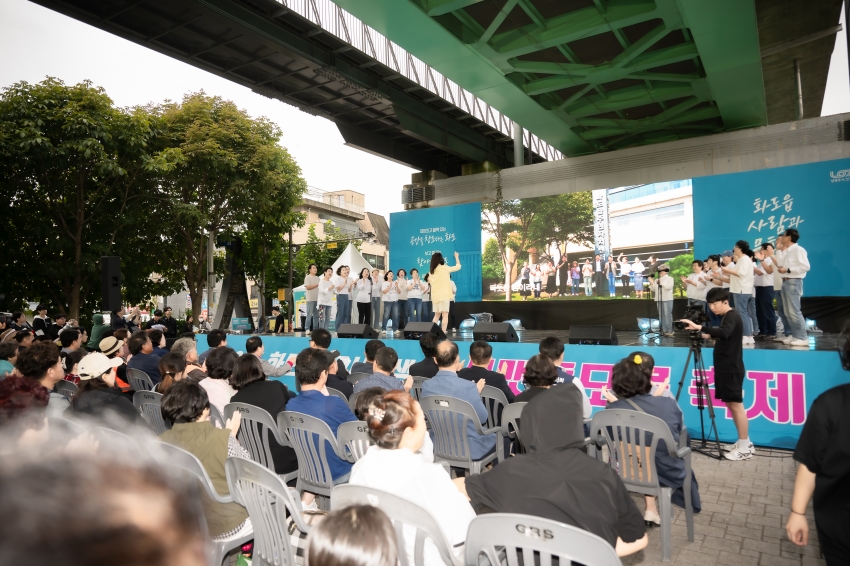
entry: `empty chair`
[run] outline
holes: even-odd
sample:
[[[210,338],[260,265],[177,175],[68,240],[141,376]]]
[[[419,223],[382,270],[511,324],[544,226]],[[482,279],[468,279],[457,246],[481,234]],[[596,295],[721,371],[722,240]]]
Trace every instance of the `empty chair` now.
[[[602,538],[584,530],[551,520],[522,514],[495,513],[478,516],[470,523],[465,550],[467,566],[483,566],[489,562],[490,566],[505,564],[512,566],[519,564],[520,556],[524,564],[552,564],[555,556],[561,566],[566,566],[573,562],[588,566],[620,566],[621,562],[614,549]]]
[[[408,500],[383,491],[362,486],[340,485],[334,488],[330,504],[333,510],[356,504],[366,504],[376,506],[386,513],[392,522],[397,534],[400,566],[425,566],[425,543],[430,540],[442,560],[448,566],[463,563],[453,555],[451,546],[443,530],[428,511]],[[412,562],[409,554],[412,550]]]
[[[336,389],[327,386],[327,390],[330,395],[335,396],[341,398],[347,405],[349,401],[348,399],[343,392],[340,391]]]
[[[162,416],[161,409],[161,402],[163,395],[152,391],[136,391],[133,396],[133,405],[141,412],[142,416],[154,431],[157,436],[171,428],[171,423],[165,421]]]
[[[216,490],[206,470],[200,460],[191,453],[173,445],[162,442],[160,447],[165,452],[168,464],[179,468],[195,477],[199,482],[207,496],[215,502],[221,504],[234,503],[232,495],[220,495]],[[210,566],[221,566],[224,558],[232,551],[254,538],[253,529],[245,529],[244,532],[240,532],[225,538],[212,538],[213,550],[210,557]]]
[[[356,373],[352,373],[347,377],[347,381],[353,384],[356,384],[360,380],[370,376],[370,374],[358,372]]]
[[[341,424],[338,429],[337,434],[337,443],[340,456],[353,463],[363,457],[370,446],[375,444],[368,431],[368,425],[362,421],[354,421]]]
[[[148,375],[143,371],[131,368],[127,368],[127,375],[132,391],[152,391],[154,388],[154,384]]]
[[[521,413],[527,403],[523,402],[516,402],[506,406],[502,412],[500,430],[503,437],[514,441],[514,449],[517,454],[523,452],[521,435],[519,426]],[[496,447],[498,454],[498,461],[501,462],[509,455],[505,453],[505,442],[497,442]]]
[[[298,479],[296,489],[300,492],[305,490],[322,496],[329,497],[333,486],[333,479],[328,460],[328,449],[342,459],[346,459],[338,447],[337,440],[327,423],[317,418],[305,414],[292,411],[283,411],[278,416],[278,424],[280,432],[284,434],[295,451],[298,459]]]
[[[663,420],[645,413],[629,410],[608,409],[598,412],[593,416],[590,430],[591,438],[595,439],[598,445],[607,444],[611,460],[624,484],[629,491],[657,497],[661,521],[662,561],[667,562],[671,561],[671,529],[673,514],[671,499],[674,489],[662,486],[659,482],[656,460],[656,454],[659,440],[664,440],[670,457],[683,459],[685,466],[685,476],[683,489],[688,535],[688,540],[694,542],[694,513],[691,497],[692,468],[691,463],[691,451],[688,446],[678,447],[668,426]],[[684,442],[687,436],[681,434],[680,439]]]
[[[422,384],[430,378],[423,377],[417,376],[413,376],[413,385],[411,388],[410,392],[418,402],[421,397]]]
[[[499,427],[482,429],[477,413],[469,403],[455,398],[444,396],[427,396],[420,400],[421,407],[430,425],[433,436],[435,459],[445,460],[453,467],[468,469],[473,474],[479,474],[485,465],[493,461],[496,457],[495,451],[477,460],[472,459],[467,428],[470,421],[474,426],[475,431],[480,435],[485,435],[500,431]]]
[[[78,386],[72,382],[63,380],[56,383],[54,390],[58,393],[62,394],[65,398],[71,401],[76,394],[78,390]]]
[[[480,394],[488,413],[487,428],[501,427],[502,410],[509,404],[503,391],[491,386],[485,385]]]
[[[288,446],[285,436],[279,434],[277,425],[273,417],[266,411],[259,407],[244,403],[229,403],[225,408],[224,420],[229,420],[237,410],[241,415],[241,423],[237,435],[237,440],[250,454],[252,460],[275,472],[275,463],[269,439],[274,438],[280,446]],[[297,470],[281,475],[286,483],[297,477]]]

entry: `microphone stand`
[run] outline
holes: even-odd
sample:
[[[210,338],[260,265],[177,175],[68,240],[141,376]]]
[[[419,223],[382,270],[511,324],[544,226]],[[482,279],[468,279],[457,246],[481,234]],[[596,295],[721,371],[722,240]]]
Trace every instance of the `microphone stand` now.
[[[660,332],[661,328],[660,309],[660,304],[656,304],[658,315],[659,332],[654,332],[652,329],[652,311],[651,306],[654,301],[648,296],[646,300],[647,306],[647,314],[648,326],[647,330],[639,334],[639,336],[655,342],[656,343],[660,343]],[[646,285],[647,288],[651,289],[651,285]]]

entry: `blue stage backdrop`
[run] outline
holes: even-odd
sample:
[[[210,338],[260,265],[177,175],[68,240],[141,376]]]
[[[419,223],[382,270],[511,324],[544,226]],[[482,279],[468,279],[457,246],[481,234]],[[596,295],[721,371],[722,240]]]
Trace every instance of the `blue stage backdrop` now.
[[[732,248],[735,241],[741,239],[749,241],[754,248],[764,242],[774,242],[777,235],[789,228],[797,228],[801,234],[800,245],[807,250],[812,269],[805,278],[804,291],[805,296],[850,296],[850,264],[844,256],[844,243],[850,240],[850,225],[844,218],[850,207],[850,158],[831,161],[741,173],[693,178],[693,193],[695,250],[700,258]]]
[[[750,437],[757,445],[787,448],[795,446],[810,407],[815,398],[828,389],[850,381],[850,373],[842,371],[837,352],[745,350],[744,357],[747,373],[744,402],[750,422]],[[601,395],[601,387],[611,387],[611,372],[614,364],[637,349],[633,347],[566,345],[563,369],[581,377],[595,411],[606,405]],[[493,368],[498,370],[504,363],[506,378],[516,393],[522,390],[522,376],[525,362],[539,350],[537,344],[521,343],[493,343]],[[670,376],[673,395],[677,391],[689,350],[682,348],[651,348],[656,365],[653,380],[659,382]],[[275,366],[291,361],[294,365],[297,354],[309,345],[309,338],[263,336],[266,359]],[[694,369],[691,361],[679,402],[684,414],[685,423],[693,436],[700,437],[700,416],[697,407],[697,396],[692,384]],[[423,358],[417,341],[384,339],[386,343],[397,351],[399,358],[396,375],[407,377],[410,365]],[[364,361],[365,340],[349,339],[334,339],[331,347],[340,352],[340,358],[348,369],[355,361]],[[721,401],[714,401],[720,440],[733,443],[737,438],[731,415]],[[227,344],[240,352],[244,352],[247,335],[229,335]],[[713,381],[712,349],[704,349],[709,383]],[[294,371],[280,379],[295,391]],[[459,347],[467,365],[469,343],[459,342]],[[200,352],[208,348],[202,338],[198,344]]]
[[[440,251],[450,266],[454,264],[454,251],[459,252],[462,269],[451,276],[457,287],[456,301],[461,302],[482,300],[481,259],[481,213],[480,202],[446,207],[420,209],[390,214],[390,268],[396,271],[402,267],[409,273],[411,268],[417,267],[422,278],[428,272],[432,253]]]

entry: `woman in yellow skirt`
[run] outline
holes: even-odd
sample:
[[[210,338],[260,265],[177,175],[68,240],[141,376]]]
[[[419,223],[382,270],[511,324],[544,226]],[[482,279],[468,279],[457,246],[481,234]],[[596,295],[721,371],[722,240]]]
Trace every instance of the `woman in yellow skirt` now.
[[[458,252],[454,253],[456,264],[450,267],[446,265],[443,256],[439,251],[432,255],[430,269],[429,283],[431,287],[431,294],[432,308],[434,315],[433,322],[437,323],[442,318],[441,324],[444,334],[447,330],[449,315],[450,303],[453,298],[451,283],[450,274],[461,269]]]

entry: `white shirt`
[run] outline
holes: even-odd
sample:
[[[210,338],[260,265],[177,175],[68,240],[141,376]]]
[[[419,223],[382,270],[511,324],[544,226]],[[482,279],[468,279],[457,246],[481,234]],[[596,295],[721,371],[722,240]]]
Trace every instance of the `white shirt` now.
[[[736,265],[734,261],[730,261],[730,264],[723,266],[721,258],[721,268],[717,272],[717,278],[724,277],[729,277],[731,281],[733,277],[729,276],[722,272],[722,267],[726,267],[734,269]],[[722,284],[722,288],[730,289],[730,283],[724,282]]]
[[[409,281],[405,278],[397,278],[399,290],[398,296],[399,300],[407,300],[408,296],[408,289],[407,285]]]
[[[644,272],[645,268],[643,264],[639,261],[636,262],[631,265],[631,271],[633,271],[635,275],[641,274]]]
[[[423,286],[423,293],[422,298],[423,302],[431,302],[430,287],[427,282],[423,280],[421,283]]]
[[[476,515],[469,502],[458,490],[441,464],[428,463],[420,456],[407,449],[391,450],[372,445],[365,454],[352,468],[349,484],[375,488],[409,500],[427,510],[441,527],[451,545],[459,545],[452,548],[453,553],[460,559],[463,555],[468,526]],[[425,542],[424,556],[426,565],[442,566],[443,562],[431,540]],[[406,550],[411,564],[413,563],[413,549],[416,531],[411,527],[405,527]]]
[[[660,272],[664,274],[658,278],[658,284],[660,284],[661,290],[661,301],[672,301],[673,297],[674,279],[666,272]]]
[[[631,264],[630,264],[626,261],[624,262],[620,262],[620,274],[623,275],[628,275],[631,270]]]
[[[772,261],[770,257],[766,257],[755,267],[764,273],[762,275],[754,274],[754,287],[772,287],[774,283],[772,274],[769,274],[765,268],[768,266],[772,265]]]
[[[754,279],[753,262],[746,254],[739,256],[735,265],[737,275],[730,275],[730,292],[740,294],[753,294]]]
[[[797,244],[793,244],[785,250],[783,260],[781,264],[784,268],[790,269],[792,271],[781,274],[782,278],[796,278],[803,279],[811,267],[808,259],[806,250]]]
[[[371,293],[372,298],[382,298],[382,282],[379,277],[379,279],[374,279],[373,277],[372,282],[372,295]]]
[[[390,289],[389,291],[383,294],[383,298],[384,302],[394,302],[398,301],[399,295],[397,287],[397,281],[384,281],[382,285],[382,292],[385,290]]]
[[[409,286],[408,294],[408,298],[417,298],[421,299],[423,294],[423,290],[425,286],[424,282],[420,280],[415,280],[411,279],[411,280],[407,282]]]
[[[457,287],[454,281],[452,279],[450,282],[451,286],[452,296],[451,300],[454,301],[457,293]]]
[[[706,293],[706,286],[698,280],[704,275],[701,273],[693,273],[686,278],[688,280],[694,283],[694,285],[686,285],[686,294],[689,299],[696,300],[705,301]]]
[[[337,287],[343,286],[343,288],[337,291],[337,295],[349,295],[349,286],[352,281],[352,278],[348,277],[349,278],[338,276],[331,279],[334,281],[334,285]]]
[[[311,289],[307,289],[305,293],[306,297],[306,301],[311,302],[318,300],[318,286]],[[304,285],[317,285],[320,281],[320,277],[316,275],[306,275],[304,281]]]
[[[319,281],[318,294],[318,306],[333,306],[333,296],[336,290],[333,280],[326,280],[323,278]]]
[[[206,390],[208,397],[209,403],[217,408],[222,416],[225,414],[224,407],[231,402],[231,398],[236,394],[236,390],[224,379],[217,379],[208,377],[200,380],[199,385]]]
[[[361,303],[370,303],[372,294],[372,282],[370,278],[365,279],[357,279],[355,286],[355,290],[356,302]]]

